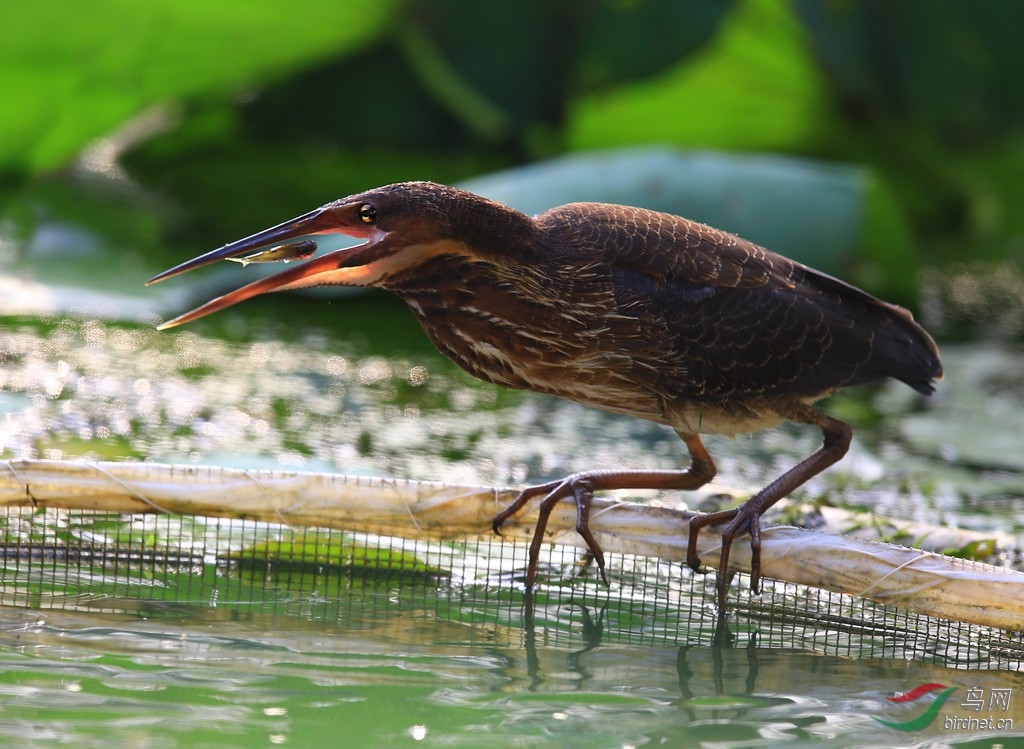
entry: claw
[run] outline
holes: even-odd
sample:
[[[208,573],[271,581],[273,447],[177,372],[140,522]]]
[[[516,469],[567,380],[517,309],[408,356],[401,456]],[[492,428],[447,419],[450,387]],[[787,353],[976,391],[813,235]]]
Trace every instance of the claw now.
[[[528,487],[521,491],[515,500],[503,510],[497,513],[492,520],[492,529],[495,534],[501,536],[501,526],[510,518],[514,515],[531,499],[539,494],[548,493],[559,485],[561,482],[549,482],[551,483]]]
[[[572,495],[577,509],[576,530],[586,543],[597,564],[603,581],[608,584],[603,551],[589,528],[590,503],[593,498],[593,486],[588,477],[582,474],[575,474],[561,481],[525,488],[510,505],[496,515],[492,521],[492,529],[500,536],[500,527],[535,496],[547,492],[539,506],[537,525],[529,549],[529,558],[525,581],[526,588],[531,591],[535,584],[541,548],[551,513],[560,500]]]
[[[604,553],[589,527],[591,502],[596,491],[623,489],[668,489],[691,490],[702,486],[714,476],[714,466],[698,438],[692,436],[686,442],[695,459],[692,467],[682,471],[593,471],[574,474],[562,480],[525,488],[510,505],[495,515],[492,521],[492,530],[500,536],[500,527],[530,500],[539,495],[545,495],[540,503],[537,526],[531,539],[529,564],[526,577],[527,588],[531,589],[535,581],[540,550],[550,515],[555,505],[561,500],[572,494],[577,510],[576,529],[594,557],[604,582],[608,583]],[[691,548],[700,528],[691,523]],[[700,565],[693,550],[691,564]]]
[[[704,573],[696,549],[696,543],[700,530],[709,526],[728,522],[721,535],[721,548],[718,569],[717,591],[720,605],[724,607],[728,586],[729,575],[728,570],[732,545],[736,537],[748,531],[750,535],[751,558],[750,587],[752,592],[759,595],[761,578],[760,567],[760,517],[761,513],[759,505],[749,500],[738,508],[704,515],[691,519],[689,526],[689,533],[687,555],[687,564],[696,572]]]

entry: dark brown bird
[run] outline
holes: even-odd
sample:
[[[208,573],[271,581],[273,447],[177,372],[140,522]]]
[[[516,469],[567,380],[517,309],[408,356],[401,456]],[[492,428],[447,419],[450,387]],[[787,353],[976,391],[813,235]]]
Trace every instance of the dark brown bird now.
[[[307,245],[295,245],[298,239],[335,232],[368,240],[362,245],[330,252],[215,299],[159,327],[177,326],[265,292],[326,285],[376,286],[404,298],[438,349],[473,376],[507,387],[537,391],[671,426],[686,444],[692,462],[682,471],[593,470],[527,489],[493,520],[495,532],[529,500],[542,494],[541,517],[532,542],[526,584],[532,587],[547,520],[556,503],[571,496],[577,507],[577,526],[604,574],[603,553],[587,526],[593,492],[614,489],[696,489],[714,478],[717,470],[699,435],[747,433],[790,421],[816,426],[825,435],[822,447],[735,509],[701,516],[690,522],[688,564],[699,570],[695,541],[701,528],[724,522],[718,591],[723,600],[731,543],[738,534],[751,533],[753,590],[759,590],[760,515],[778,500],[845,455],[851,439],[851,427],[811,407],[814,402],[843,387],[894,378],[927,395],[942,372],[937,346],[908,311],[877,299],[859,289],[730,234],[672,215],[616,205],[577,203],[554,208],[533,218],[468,192],[424,181],[389,185],[353,195],[179,265],[151,279],[150,284],[211,263],[278,245],[270,257],[306,254]]]

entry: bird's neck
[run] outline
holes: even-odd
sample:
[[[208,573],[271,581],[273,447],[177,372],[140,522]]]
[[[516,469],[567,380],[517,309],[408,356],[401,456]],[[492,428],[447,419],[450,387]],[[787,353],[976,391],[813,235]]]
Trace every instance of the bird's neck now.
[[[452,213],[450,218],[452,235],[465,245],[469,255],[495,264],[499,266],[527,262],[533,259],[538,243],[538,231],[533,219],[520,212],[499,203],[474,196],[472,200],[467,200]]]

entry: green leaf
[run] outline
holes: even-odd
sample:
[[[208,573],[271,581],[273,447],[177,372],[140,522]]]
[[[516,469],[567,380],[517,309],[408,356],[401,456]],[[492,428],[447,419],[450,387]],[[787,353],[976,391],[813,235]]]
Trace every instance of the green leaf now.
[[[806,43],[805,36],[788,3],[778,0],[738,3],[725,19],[710,46],[654,79],[612,92],[604,92],[581,98],[572,109],[568,125],[568,142],[573,149],[597,148],[641,142],[658,142],[709,147],[769,150],[807,150],[832,119],[832,107]]]
[[[942,551],[946,555],[974,561],[983,561],[990,558],[997,551],[997,543],[996,539],[980,539],[970,542],[959,548],[949,549]]]
[[[3,16],[3,42],[0,46],[0,88],[4,93],[4,115],[0,120],[0,169],[36,173],[62,166],[90,141],[107,134],[130,117],[159,102],[210,92],[225,96],[330,55],[362,45],[375,36],[391,16],[395,0],[366,3],[349,0],[311,0],[299,6],[282,0],[254,3],[233,0],[211,3],[200,0],[168,0],[140,3],[123,0],[99,0],[86,4],[42,3],[7,3]]]
[[[953,143],[982,141],[1017,131],[1024,113],[1024,89],[1018,84],[1024,74],[1024,48],[1019,42],[1021,7],[1017,2],[935,2],[931,0],[836,2],[828,0],[796,0],[794,9],[808,29],[814,52],[829,75],[830,83],[847,110],[858,112],[862,118],[920,124]]]
[[[325,538],[315,533],[301,533],[278,540],[260,542],[241,550],[224,555],[244,565],[263,565],[267,563],[286,566],[292,569],[301,568],[319,569],[328,568],[391,570],[417,574],[446,575],[445,570],[426,564],[412,553],[382,545],[371,545],[349,536],[340,537],[336,535]]]

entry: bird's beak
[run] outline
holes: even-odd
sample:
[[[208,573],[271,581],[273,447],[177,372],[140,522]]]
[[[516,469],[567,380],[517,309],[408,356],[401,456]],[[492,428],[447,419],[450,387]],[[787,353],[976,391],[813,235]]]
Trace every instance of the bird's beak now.
[[[221,296],[158,326],[162,330],[189,322],[266,292],[315,286],[330,285],[362,286],[371,284],[379,274],[379,261],[388,253],[381,241],[388,235],[371,227],[355,226],[343,219],[338,206],[329,205],[189,260],[157,275],[147,281],[147,285],[223,260],[236,258],[269,246],[294,244],[301,238],[331,233],[339,233],[369,240],[365,244],[333,251],[254,282]]]

